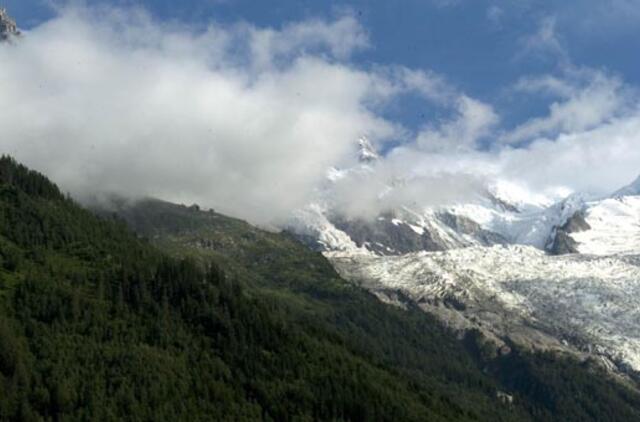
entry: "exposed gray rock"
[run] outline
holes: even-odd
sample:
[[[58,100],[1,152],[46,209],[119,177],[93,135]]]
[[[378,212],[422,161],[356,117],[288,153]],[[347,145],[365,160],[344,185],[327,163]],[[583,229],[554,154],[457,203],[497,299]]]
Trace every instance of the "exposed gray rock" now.
[[[571,233],[574,233],[588,230],[591,228],[587,222],[583,211],[577,211],[561,226],[556,228],[554,238],[549,248],[549,252],[555,255],[578,253],[578,243],[571,237]]]
[[[438,218],[448,226],[457,232],[471,236],[478,240],[481,244],[486,246],[497,245],[505,245],[509,243],[504,237],[494,232],[483,229],[479,224],[469,218],[463,216],[445,212],[438,214]]]
[[[358,140],[359,150],[358,158],[361,163],[368,163],[368,164],[376,162],[380,159],[379,155],[371,143],[366,137],[363,137]]]
[[[426,231],[422,234],[417,233],[409,226],[405,224],[394,224],[391,215],[386,215],[382,218],[378,218],[371,221],[359,218],[349,219],[336,215],[331,218],[332,223],[340,230],[344,231],[360,247],[364,246],[368,249],[381,255],[398,255],[418,251],[435,251],[444,250],[442,243],[437,237]]]
[[[554,255],[560,255],[567,254],[578,253],[578,243],[566,232],[561,229],[557,229],[553,242],[549,248],[549,252]]]
[[[18,29],[15,21],[9,16],[5,8],[0,8],[0,41],[5,41],[9,40],[13,37],[20,35],[20,31]]]
[[[564,231],[568,233],[572,233],[584,231],[588,230],[591,228],[585,219],[585,215],[583,211],[578,211],[571,217],[567,221],[561,228]]]

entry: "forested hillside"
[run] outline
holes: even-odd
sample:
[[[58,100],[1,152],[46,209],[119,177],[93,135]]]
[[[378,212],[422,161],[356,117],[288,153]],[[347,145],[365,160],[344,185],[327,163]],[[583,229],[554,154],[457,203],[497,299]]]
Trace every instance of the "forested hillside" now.
[[[268,233],[221,215],[155,201],[119,208],[119,218],[99,217],[75,204],[43,176],[4,156],[0,161],[0,420],[516,420],[634,420],[640,418],[640,399],[635,391],[610,381],[602,372],[568,359],[518,352],[496,357],[482,350],[472,335],[461,342],[424,313],[411,308],[404,310],[379,303],[374,297],[340,279],[322,256],[310,251],[285,234]],[[513,404],[501,402],[497,395],[503,391],[514,396]],[[121,217],[154,243],[132,233]]]

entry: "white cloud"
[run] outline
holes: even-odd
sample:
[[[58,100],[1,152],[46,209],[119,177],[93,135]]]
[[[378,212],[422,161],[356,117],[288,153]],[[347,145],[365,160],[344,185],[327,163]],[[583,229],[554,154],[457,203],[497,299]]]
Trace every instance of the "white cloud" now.
[[[178,201],[193,201],[264,224],[303,203],[329,166],[349,155],[359,134],[366,132],[378,139],[391,137],[395,127],[374,114],[365,104],[379,94],[377,77],[340,63],[338,59],[367,44],[361,28],[349,17],[332,22],[313,21],[288,26],[281,30],[212,26],[201,35],[155,23],[144,14],[111,10],[65,9],[59,17],[32,30],[18,44],[0,46],[0,103],[1,149],[48,174],[65,189],[79,196],[104,191],[135,195],[152,195]],[[288,54],[291,58],[277,66],[265,66],[265,61],[279,59]],[[256,48],[256,39],[267,35],[269,45]]]
[[[548,116],[532,118],[501,137],[501,141],[511,143],[529,140],[535,137],[553,135],[559,133],[572,133],[594,128],[606,122],[627,112],[630,102],[632,89],[625,86],[619,78],[607,74],[603,72],[590,69],[573,69],[566,72],[564,79],[548,75],[532,78],[524,78],[519,81],[516,88],[519,92],[534,93],[544,93],[553,95],[561,99],[550,104]]]
[[[404,203],[438,204],[470,195],[488,178],[509,178],[540,192],[557,189],[605,192],[617,189],[640,173],[640,107],[635,90],[603,70],[577,69],[566,62],[557,74],[522,78],[516,88],[519,95],[546,95],[554,98],[547,115],[531,118],[506,133],[493,106],[460,92],[433,72],[390,65],[364,69],[349,62],[351,54],[370,45],[364,29],[350,17],[294,23],[275,29],[241,24],[226,26],[213,23],[205,32],[195,33],[178,25],[159,24],[140,11],[65,9],[59,17],[34,29],[13,45],[0,45],[0,125],[3,129],[0,149],[46,173],[76,196],[110,191],[134,196],[150,195],[181,202],[194,202],[259,223],[274,223],[309,200],[331,166],[347,166],[355,160],[356,138],[365,133],[376,143],[400,139],[407,142],[388,152],[367,183],[362,179],[346,180],[338,187],[340,206],[351,213],[368,213]],[[418,95],[444,113],[443,119],[429,123],[415,134],[397,122],[382,118],[381,109],[407,94]],[[552,22],[542,26],[539,39],[559,49]],[[478,147],[479,140],[502,139],[487,151]],[[392,194],[385,189],[389,182],[397,185]]]
[[[425,128],[418,134],[416,142],[421,149],[434,152],[449,151],[462,151],[474,148],[478,140],[489,134],[492,128],[498,123],[499,119],[492,107],[488,105],[463,95],[458,98],[456,106],[457,114],[452,120],[446,121],[437,126],[429,126]]]
[[[272,65],[274,60],[285,58],[287,62],[292,57],[309,52],[313,53],[325,49],[334,57],[338,59],[346,59],[355,51],[369,47],[368,37],[365,31],[353,17],[345,16],[333,22],[327,22],[319,20],[313,20],[286,25],[280,30],[258,28],[248,25],[245,37],[249,39],[251,52],[257,65],[263,67]]]
[[[537,140],[525,148],[514,149],[508,148],[501,151],[496,159],[500,162],[502,177],[523,180],[538,191],[555,187],[565,187],[572,191],[584,191],[599,194],[608,194],[627,184],[640,174],[640,108],[622,118],[616,118],[595,128],[560,135],[553,138]]]

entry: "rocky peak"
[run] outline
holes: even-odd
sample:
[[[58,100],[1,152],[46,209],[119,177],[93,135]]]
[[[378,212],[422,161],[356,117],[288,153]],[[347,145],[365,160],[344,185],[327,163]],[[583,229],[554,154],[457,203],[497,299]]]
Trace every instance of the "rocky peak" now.
[[[369,163],[373,162],[378,161],[380,157],[371,143],[367,138],[363,136],[358,140],[359,150],[359,161],[365,163]]]
[[[0,41],[7,41],[12,37],[19,36],[20,32],[17,27],[16,22],[9,16],[5,8],[0,8]]]

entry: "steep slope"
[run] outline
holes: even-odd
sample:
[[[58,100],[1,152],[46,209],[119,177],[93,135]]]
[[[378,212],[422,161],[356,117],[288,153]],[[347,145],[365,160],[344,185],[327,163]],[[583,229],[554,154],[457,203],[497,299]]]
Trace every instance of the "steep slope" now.
[[[582,220],[583,224],[566,227],[563,234],[570,239],[573,246],[570,252],[593,255],[636,254],[640,251],[640,196],[634,195],[624,195],[616,194],[616,196],[587,203],[577,217]],[[577,222],[575,218],[567,223]]]
[[[303,310],[314,309],[311,318],[317,321],[324,321],[351,340],[359,350],[373,351],[385,361],[393,363],[405,376],[431,383],[436,379],[443,379],[463,396],[469,393],[470,380],[488,377],[497,384],[493,393],[504,401],[515,397],[514,405],[522,405],[535,420],[587,420],[603,418],[617,419],[619,411],[609,407],[613,404],[635,409],[624,417],[631,417],[636,413],[633,395],[602,395],[601,387],[626,390],[602,372],[600,363],[585,358],[586,354],[574,358],[574,350],[557,342],[558,347],[535,352],[510,341],[498,348],[482,335],[484,328],[476,324],[475,329],[458,332],[464,341],[452,346],[454,330],[439,338],[437,324],[421,322],[420,309],[426,304],[409,290],[403,290],[401,286],[364,286],[380,298],[400,306],[383,306],[372,298],[354,300],[354,291],[342,288],[338,291],[319,281],[318,269],[327,268],[318,255],[306,250],[291,237],[261,231],[244,223],[191,207],[179,206],[152,200],[118,206],[117,213],[156,243],[178,256],[195,256],[202,260],[212,257],[225,261],[235,269],[251,267],[260,276],[252,280],[264,292],[291,297],[291,303]],[[365,252],[362,257],[385,267],[392,260],[398,260],[397,268],[388,267],[391,278],[411,266],[399,256],[377,257]],[[467,362],[470,352],[484,374],[479,378],[475,375],[450,372],[452,361]],[[446,293],[438,302],[432,300],[430,305],[455,311],[463,302]],[[282,271],[290,273],[295,267],[294,284],[274,275]],[[405,280],[407,285],[414,285],[417,278],[411,275]],[[543,331],[532,328],[529,332],[544,336]],[[478,282],[478,293],[482,292],[483,279]],[[305,256],[301,261],[291,261],[296,256]],[[492,296],[491,291],[477,298]],[[352,259],[354,255],[347,253],[345,259]],[[290,296],[292,289],[296,294],[295,299]],[[591,384],[596,378],[601,385]],[[444,293],[449,288],[445,280]],[[334,259],[339,270],[343,267]],[[459,328],[454,324],[449,324],[452,329]],[[467,257],[467,261],[473,261],[475,257]],[[415,323],[407,325],[407,318]],[[515,416],[525,421],[526,416]],[[420,295],[429,301],[429,295]],[[463,249],[472,252],[474,248]]]
[[[365,353],[357,337],[352,340],[316,317],[332,310],[322,298],[313,303],[289,288],[268,291],[250,285],[264,277],[279,286],[317,283],[313,294],[340,302],[366,324],[377,325],[365,310],[376,316],[382,305],[338,278],[322,257],[309,252],[300,256],[291,250],[285,268],[270,267],[263,277],[250,266],[229,267],[227,275],[220,267],[170,259],[132,234],[120,223],[99,219],[62,196],[57,188],[40,175],[30,171],[7,158],[1,158],[0,171],[0,420],[78,419],[103,420],[133,419],[156,420],[289,420],[294,419],[457,420],[495,418],[514,421],[520,410],[497,406],[496,386],[477,370],[461,348],[429,320],[408,318],[398,313],[381,313],[395,340],[401,331],[416,340],[419,333],[439,348],[413,358],[422,375],[414,380],[385,363],[384,354],[373,349]],[[229,236],[220,240],[224,246],[235,245],[230,256],[250,255],[241,244],[251,244],[251,238],[235,238],[234,227],[246,228],[246,224],[218,216]],[[259,257],[266,263],[289,248],[285,239],[282,248],[271,250],[272,244],[258,244]],[[296,262],[314,272],[314,280],[304,280],[305,270],[296,270]],[[447,381],[447,377],[474,381],[474,388]],[[356,336],[359,331],[347,329],[352,320],[342,313],[344,329]],[[374,345],[381,351],[391,347],[382,343]],[[457,361],[448,363],[447,356],[458,356]],[[418,350],[400,347],[410,354]],[[241,272],[246,283],[235,276]]]
[[[600,420],[633,420],[640,416],[640,396],[633,390],[612,382],[596,368],[582,366],[572,359],[520,352],[517,347],[497,357],[485,354],[482,340],[471,335],[461,343],[431,318],[409,304],[406,310],[384,305],[368,293],[341,280],[322,256],[309,250],[289,236],[261,231],[243,222],[208,211],[149,200],[132,205],[120,204],[114,210],[175,256],[194,256],[198,262],[171,259],[125,229],[121,223],[100,219],[75,205],[44,177],[2,157],[0,171],[0,419],[34,420],[43,419],[264,420]]]
[[[582,198],[582,202],[575,202],[571,208],[571,212],[565,213],[559,223],[551,233],[549,245],[549,250],[554,254],[575,253],[601,256],[623,254],[636,254],[640,252],[640,177],[630,184],[618,190],[608,197],[592,199]]]

